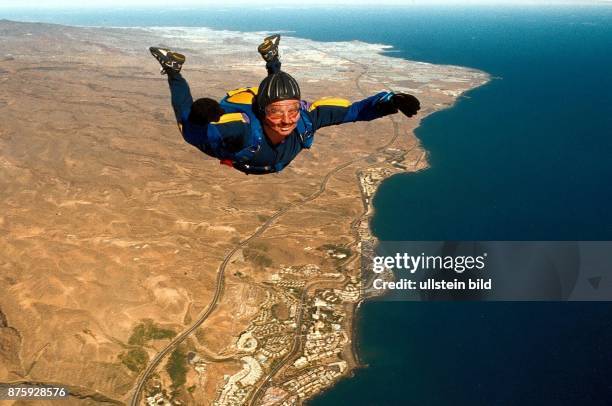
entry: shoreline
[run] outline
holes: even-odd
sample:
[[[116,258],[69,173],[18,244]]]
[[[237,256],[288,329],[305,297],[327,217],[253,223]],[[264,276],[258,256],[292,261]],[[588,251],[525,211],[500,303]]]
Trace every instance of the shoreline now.
[[[354,359],[354,366],[346,375],[339,379],[336,383],[344,379],[351,379],[358,370],[367,368],[370,366],[364,363],[359,354],[360,349],[359,344],[359,324],[363,322],[362,316],[357,316],[362,306],[366,305],[368,301],[380,299],[385,293],[371,297],[360,298],[352,309],[351,326],[351,333],[353,338],[350,349],[352,361]],[[461,93],[454,99],[452,103],[446,107],[431,112],[424,116],[420,116],[416,125],[412,131],[412,136],[416,138],[415,132],[421,126],[421,122],[437,112],[449,109],[451,109],[464,98],[469,98],[466,94],[475,89],[486,85],[497,78],[487,74],[486,80],[479,84]],[[376,213],[376,210],[372,202],[378,189],[382,183],[398,173],[395,173],[381,180],[375,188],[374,192],[371,196],[367,196],[363,189],[361,189],[363,202],[368,207],[363,215],[369,225]],[[370,227],[367,228],[373,240],[374,246],[378,244],[379,240]],[[314,396],[316,397],[323,396],[334,388],[335,384]],[[427,166],[410,173],[416,176],[420,171],[427,170]],[[428,162],[429,151],[424,151],[424,161]]]

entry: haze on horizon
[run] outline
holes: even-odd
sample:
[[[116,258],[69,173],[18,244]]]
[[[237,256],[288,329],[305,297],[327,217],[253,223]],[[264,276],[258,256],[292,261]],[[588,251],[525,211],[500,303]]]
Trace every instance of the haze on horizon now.
[[[219,1],[207,0],[178,0],[174,1],[162,0],[106,0],[103,5],[97,4],[84,4],[79,0],[40,0],[34,3],[24,5],[22,0],[1,0],[0,8],[97,8],[120,7],[144,7],[148,8],[161,7],[175,8],[180,7],[211,7],[252,6],[279,7],[300,6],[304,7],[315,6],[351,5],[356,6],[372,6],[371,0],[311,0],[307,2],[300,0],[259,0],[255,2],[246,0],[225,0],[221,5]],[[483,5],[493,6],[498,5],[573,5],[612,4],[612,0],[486,0],[381,0],[375,6],[380,7],[381,5],[396,6],[452,5],[458,6]]]

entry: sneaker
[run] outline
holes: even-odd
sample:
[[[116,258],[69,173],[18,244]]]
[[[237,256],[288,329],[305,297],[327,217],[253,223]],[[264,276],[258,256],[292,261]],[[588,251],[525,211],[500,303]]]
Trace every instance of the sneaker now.
[[[258,51],[266,62],[270,62],[278,57],[278,45],[280,41],[280,34],[275,34],[264,39],[263,43],[258,46]]]
[[[151,53],[158,61],[162,67],[160,74],[167,74],[168,70],[169,70],[175,73],[179,73],[185,60],[186,60],[185,56],[179,53],[173,52],[168,49],[155,47],[150,47],[149,50]]]

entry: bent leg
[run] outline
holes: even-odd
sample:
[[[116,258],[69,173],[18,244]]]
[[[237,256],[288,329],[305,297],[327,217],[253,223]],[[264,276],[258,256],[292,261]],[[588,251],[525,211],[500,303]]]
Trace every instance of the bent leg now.
[[[277,56],[276,58],[266,63],[266,68],[269,76],[270,75],[279,72],[281,69],[281,63]]]
[[[180,73],[176,73],[168,72],[168,81],[170,89],[172,106],[174,111],[177,122],[180,123],[186,122],[189,116],[193,102],[193,99],[191,95],[189,86],[187,82]]]

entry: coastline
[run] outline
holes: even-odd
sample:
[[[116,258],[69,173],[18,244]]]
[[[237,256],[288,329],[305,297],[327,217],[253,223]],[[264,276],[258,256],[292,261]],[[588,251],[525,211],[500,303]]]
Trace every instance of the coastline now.
[[[345,245],[356,247],[357,265],[347,270],[352,276],[359,275],[359,251],[365,244],[372,247],[378,242],[368,226],[373,215],[372,199],[382,181],[397,173],[415,172],[427,168],[426,151],[422,151],[413,131],[425,117],[437,111],[452,107],[464,92],[488,82],[488,74],[465,68],[426,64],[383,55],[389,46],[357,42],[345,43],[323,43],[284,36],[289,49],[309,49],[309,52],[287,53],[284,66],[310,87],[307,91],[309,97],[321,96],[330,90],[330,83],[340,93],[365,96],[384,87],[415,93],[426,102],[418,120],[408,122],[398,117],[388,119],[385,129],[394,135],[380,145],[376,145],[374,151],[367,152],[371,146],[366,138],[358,147],[356,160],[348,154],[341,159],[352,159],[347,166],[334,162],[346,178],[356,178],[363,208],[362,214],[351,220],[350,234],[340,235]],[[74,29],[64,26],[56,26],[71,40],[80,45],[84,43],[103,53],[121,49],[134,59],[128,62],[137,76],[142,74],[139,65],[146,59],[140,53],[153,38],[161,38],[170,46],[188,49],[194,75],[201,69],[203,73],[198,78],[208,78],[202,83],[211,84],[212,94],[218,97],[227,86],[221,77],[212,79],[204,75],[208,66],[224,61],[229,70],[253,81],[261,74],[261,63],[251,50],[263,33],[246,33],[185,28],[163,29],[163,35],[155,28],[84,28]],[[358,298],[356,302],[348,302],[344,305],[350,309],[345,327],[350,334],[351,345],[342,351],[352,354],[344,377],[349,376],[355,368],[361,368],[356,338],[358,312],[364,298]],[[205,309],[207,301],[203,299],[187,299],[179,308],[183,320],[190,319]],[[334,151],[333,139],[321,139],[321,151],[315,151],[312,158],[319,164],[328,160],[327,150]],[[286,172],[289,179],[302,177],[305,163],[302,161]],[[221,223],[237,229],[245,228],[232,218],[234,212]],[[213,47],[221,35],[223,44],[232,43],[232,54],[225,53],[224,47]],[[74,58],[77,63],[92,64],[88,53]],[[164,322],[175,324],[174,316],[160,310]],[[186,228],[198,238],[203,227]],[[216,320],[228,314],[224,307],[215,314]],[[232,276],[227,276],[229,284],[237,285],[242,282]],[[312,173],[312,180],[320,179],[324,170]],[[34,59],[28,61],[26,56],[16,55],[36,67],[38,62]],[[250,231],[252,222],[245,222],[250,226],[236,235],[241,236]],[[211,186],[193,188],[198,194]],[[17,312],[13,309],[8,316],[15,321]],[[211,268],[217,263],[215,259],[207,261]],[[193,168],[200,168],[199,161],[194,159]],[[167,110],[166,104],[160,101],[160,109]],[[367,133],[368,126],[361,126],[360,131]],[[230,329],[226,340],[236,333]],[[453,79],[446,82],[450,88],[443,87],[446,78]],[[94,58],[93,63],[106,63]],[[200,90],[202,84],[197,84],[193,87]],[[210,292],[210,285],[201,291]],[[8,303],[7,307],[15,309],[14,304]],[[177,293],[185,287],[176,286]],[[345,191],[350,197],[352,188]],[[185,182],[190,182],[188,171]],[[104,69],[113,70],[112,64]],[[345,166],[351,173],[346,176]],[[260,277],[254,269],[253,276]],[[220,252],[230,245],[226,243]],[[214,172],[217,167],[209,166]],[[313,60],[319,61],[315,66]]]
[[[381,296],[375,296],[373,297],[361,297],[352,308],[350,328],[352,339],[350,349],[350,359],[352,366],[347,374],[338,380],[348,379],[352,378],[357,370],[368,368],[368,365],[363,363],[359,354],[359,325],[361,318],[358,314],[362,306],[367,304],[368,300],[375,300]],[[373,191],[368,189],[359,178],[360,184],[361,197],[365,210],[360,221],[364,221],[369,225],[375,213],[372,203],[377,190],[383,182],[395,174],[406,173],[398,171],[378,180],[374,185]],[[421,122],[430,115],[442,110],[451,109],[470,91],[486,85],[496,78],[486,74],[485,79],[472,87],[457,94],[452,103],[430,112],[423,116],[419,115],[417,122],[410,135],[416,139],[414,132],[420,127]],[[365,241],[371,243],[371,247],[375,247],[379,241],[377,236],[373,234],[372,229],[368,226],[366,235],[357,233],[360,246]],[[411,173],[415,174],[423,170],[427,170],[428,164],[428,151],[423,151],[423,155],[417,160]],[[334,386],[330,386],[323,391],[313,396],[314,397],[324,396],[326,392],[332,390]],[[390,51],[386,50],[381,52],[381,55],[390,56],[382,52],[388,53]]]

